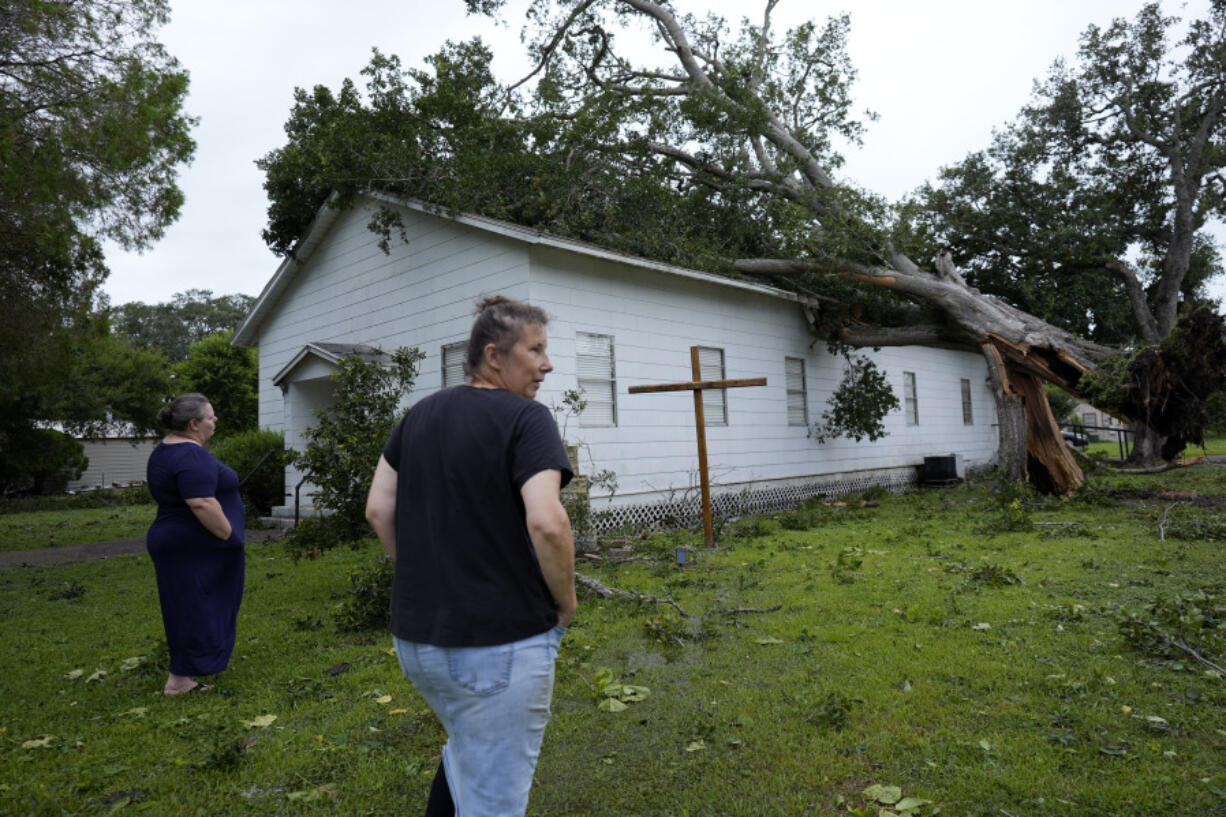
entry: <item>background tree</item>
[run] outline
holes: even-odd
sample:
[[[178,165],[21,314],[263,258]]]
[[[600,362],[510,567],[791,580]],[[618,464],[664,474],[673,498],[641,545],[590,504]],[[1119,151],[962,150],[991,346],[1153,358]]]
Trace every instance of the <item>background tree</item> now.
[[[1143,6],[1132,22],[1118,18],[1105,28],[1088,27],[1074,65],[1058,61],[1018,119],[996,134],[992,146],[941,172],[938,186],[925,186],[905,212],[920,241],[910,243],[929,256],[945,250],[966,273],[969,284],[1000,296],[1070,331],[1113,345],[1159,345],[1171,335],[1180,311],[1205,302],[1204,282],[1222,272],[1221,256],[1205,226],[1223,219],[1226,187],[1226,3],[1214,2],[1209,19],[1192,21],[1183,37],[1172,41],[1178,18],[1164,16],[1157,2]],[[1161,440],[1142,432],[1137,457],[1153,457]]]
[[[174,389],[177,393],[196,391],[207,396],[220,420],[217,432],[220,437],[256,430],[258,426],[258,362],[256,350],[231,345],[232,329],[222,333],[211,335],[190,345],[187,358],[174,366]]]
[[[107,332],[104,324],[95,324],[93,332],[76,334],[71,350],[72,365],[42,405],[43,418],[62,423],[67,431],[78,437],[96,437],[114,433],[137,436],[157,431],[156,414],[171,391],[170,371],[161,352],[133,348],[124,337]]]
[[[35,419],[51,419],[65,378],[81,374],[74,356],[96,331],[91,316],[100,286],[107,274],[99,239],[110,238],[126,248],[148,247],[176,217],[183,198],[174,181],[178,166],[189,159],[195,146],[188,133],[194,121],[182,112],[188,77],[150,34],[167,19],[167,0],[80,0],[73,3],[11,0],[0,11],[0,402],[0,449],[31,430]]]
[[[255,299],[245,294],[214,296],[211,290],[190,289],[173,296],[171,301],[152,305],[139,302],[129,302],[112,308],[109,313],[112,329],[124,335],[137,347],[159,349],[173,364],[188,359],[190,346],[210,336],[236,330],[249,311]]]
[[[79,478],[88,466],[89,460],[84,454],[84,444],[64,433],[54,429],[32,428],[22,430],[10,436],[5,446],[0,449],[0,496],[18,493],[46,494],[63,492],[68,481]]]

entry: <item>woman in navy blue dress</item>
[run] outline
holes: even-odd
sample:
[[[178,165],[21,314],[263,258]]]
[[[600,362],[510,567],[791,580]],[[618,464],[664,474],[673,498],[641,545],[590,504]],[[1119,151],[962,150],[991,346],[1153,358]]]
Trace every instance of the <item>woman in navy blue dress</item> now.
[[[170,658],[169,675],[163,691],[167,696],[209,689],[193,677],[218,673],[228,665],[236,639],[236,622],[243,591],[245,571],[245,513],[235,472],[215,459],[203,446],[213,435],[218,419],[204,395],[190,393],[181,395],[159,411],[158,422],[169,431],[151,454],[147,468],[147,485],[158,505],[157,516],[147,535],[147,548],[153,561]]]

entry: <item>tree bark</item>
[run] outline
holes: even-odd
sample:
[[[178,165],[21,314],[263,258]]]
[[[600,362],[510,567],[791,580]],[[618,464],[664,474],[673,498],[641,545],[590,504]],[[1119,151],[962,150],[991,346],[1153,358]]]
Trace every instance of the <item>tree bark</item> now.
[[[1134,423],[1131,427],[1133,434],[1133,445],[1126,462],[1131,465],[1147,467],[1162,459],[1161,453],[1165,438],[1143,423]]]
[[[1072,455],[1069,445],[1064,440],[1046,397],[1042,380],[1029,372],[1009,367],[1010,382],[1021,395],[1026,408],[1026,432],[1027,478],[1041,493],[1070,494],[1085,482],[1084,473]]]
[[[998,467],[1006,478],[1014,481],[1026,479],[1026,409],[1018,395],[1010,388],[1005,364],[999,352],[990,344],[983,344],[982,350],[988,369],[993,392],[995,398],[999,437],[998,450]]]

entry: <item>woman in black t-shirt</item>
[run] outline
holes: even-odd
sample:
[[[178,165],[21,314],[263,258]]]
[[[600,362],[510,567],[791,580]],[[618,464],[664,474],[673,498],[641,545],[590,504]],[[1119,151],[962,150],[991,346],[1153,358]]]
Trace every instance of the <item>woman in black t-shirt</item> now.
[[[464,362],[470,383],[435,393],[413,406],[392,434],[377,465],[366,515],[395,565],[392,606],[392,632],[403,671],[441,719],[448,736],[426,814],[523,815],[549,710],[558,645],[576,610],[573,538],[558,492],[573,475],[551,413],[533,398],[552,366],[547,355],[546,314],[538,308],[499,296],[480,302]]]

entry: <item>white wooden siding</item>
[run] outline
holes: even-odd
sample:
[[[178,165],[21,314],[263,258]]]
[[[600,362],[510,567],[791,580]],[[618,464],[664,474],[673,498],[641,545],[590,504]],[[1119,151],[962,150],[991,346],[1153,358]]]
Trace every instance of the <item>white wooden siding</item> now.
[[[883,370],[901,399],[903,368],[925,372],[918,385],[918,398],[925,411],[925,425],[907,428],[901,409],[884,419],[889,436],[872,443],[839,439],[820,445],[808,438],[808,428],[788,425],[785,356],[805,359],[810,422],[817,421],[842,377],[842,359],[831,357],[810,335],[798,305],[783,300],[582,257],[551,248],[533,248],[531,300],[551,313],[550,350],[555,369],[537,397],[548,405],[577,382],[572,362],[575,331],[611,334],[617,338],[619,423],[617,428],[582,428],[572,423],[566,431],[571,442],[582,442],[581,467],[587,471],[606,468],[616,472],[620,483],[615,503],[651,501],[692,485],[697,466],[692,397],[689,392],[628,395],[628,386],[691,379],[690,345],[724,348],[727,378],[768,377],[767,387],[727,389],[728,426],[706,428],[712,485],[727,490],[762,482],[921,464],[923,456],[959,452],[969,464],[989,462],[997,450],[996,428],[981,419],[990,413],[981,410],[973,427],[962,424],[960,378],[970,378],[976,403],[991,406],[986,367],[979,355],[918,347],[863,351]]]
[[[414,345],[427,353],[410,404],[439,388],[441,346],[468,338],[474,302],[482,295],[500,293],[531,301],[551,314],[548,351],[555,368],[536,398],[547,406],[560,405],[563,390],[578,387],[575,340],[578,331],[615,337],[617,426],[600,428],[568,422],[568,441],[585,443],[579,459],[582,470],[610,469],[618,473],[618,503],[651,501],[694,485],[697,463],[691,392],[628,395],[629,386],[691,379],[690,345],[723,348],[727,378],[768,377],[767,387],[726,389],[728,425],[707,427],[712,482],[717,490],[737,490],[757,483],[916,465],[926,456],[956,452],[970,465],[989,461],[996,453],[997,436],[986,368],[980,355],[916,347],[864,351],[885,373],[901,401],[903,369],[916,372],[922,425],[907,428],[901,408],[884,419],[889,436],[872,443],[837,439],[820,445],[808,438],[808,428],[788,424],[785,357],[804,359],[810,423],[818,421],[842,375],[842,363],[811,337],[798,304],[766,294],[529,243],[418,211],[404,210],[408,244],[393,239],[389,255],[382,254],[367,226],[370,212],[358,209],[342,213],[260,327],[260,425],[284,429],[287,406],[270,378],[312,341],[367,344],[387,350]],[[959,379],[971,379],[976,423],[963,425]],[[286,488],[296,485],[297,475],[289,473]]]
[[[388,352],[402,346],[415,346],[426,352],[410,402],[438,389],[441,379],[439,348],[467,338],[475,302],[483,295],[501,293],[518,298],[527,298],[527,251],[521,244],[436,217],[405,210],[407,244],[395,238],[387,255],[377,248],[375,236],[367,229],[371,211],[359,207],[342,214],[260,328],[260,426],[284,430],[290,447],[300,444],[298,429],[287,427],[287,407],[281,390],[272,385],[272,377],[307,344],[315,341],[372,345]],[[287,469],[287,492],[297,484],[301,475],[294,468]]]
[[[134,441],[127,439],[111,439],[107,440],[82,440],[85,455],[89,460],[89,465],[80,478],[68,482],[67,489],[71,491],[92,488],[145,483],[146,477],[146,467],[149,456],[157,443],[157,439],[141,439]]]

